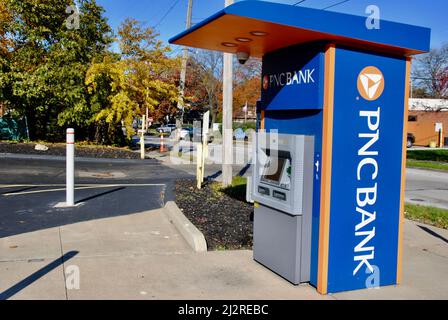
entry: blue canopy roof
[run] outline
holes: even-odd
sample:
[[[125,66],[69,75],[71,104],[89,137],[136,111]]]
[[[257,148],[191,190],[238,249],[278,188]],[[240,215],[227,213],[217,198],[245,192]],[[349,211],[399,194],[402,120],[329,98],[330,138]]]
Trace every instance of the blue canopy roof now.
[[[170,39],[170,43],[200,48],[234,53],[242,49],[251,52],[251,56],[262,56],[268,52],[291,45],[313,41],[324,40],[366,49],[403,55],[407,56],[426,52],[430,50],[430,41],[431,29],[383,20],[380,21],[380,29],[369,29],[366,25],[367,16],[358,16],[296,6],[260,1],[241,1],[229,6],[189,29]],[[254,31],[261,31],[266,34],[262,36],[254,35]],[[240,41],[242,37],[246,41]]]

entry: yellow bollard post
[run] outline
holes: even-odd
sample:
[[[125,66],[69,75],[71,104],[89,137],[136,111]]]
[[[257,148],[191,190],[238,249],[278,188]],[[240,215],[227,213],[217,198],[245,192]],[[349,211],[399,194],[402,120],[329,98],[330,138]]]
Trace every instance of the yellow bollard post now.
[[[197,188],[200,189],[202,188],[202,184],[203,180],[202,173],[203,167],[202,169],[203,163],[202,159],[203,157],[203,148],[202,143],[197,143],[197,151],[196,158],[197,166],[196,174],[197,184]]]

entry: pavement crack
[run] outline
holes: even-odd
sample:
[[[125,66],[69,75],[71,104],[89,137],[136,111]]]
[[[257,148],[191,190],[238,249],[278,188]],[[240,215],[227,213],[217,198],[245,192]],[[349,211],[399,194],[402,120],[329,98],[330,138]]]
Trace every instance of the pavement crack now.
[[[66,278],[65,271],[65,263],[63,249],[61,233],[61,229],[59,226],[58,230],[60,246],[61,257],[62,263],[62,270],[64,282],[65,296],[66,300],[68,300],[68,295]]]
[[[44,262],[52,260],[54,258],[50,258],[46,257],[48,258],[30,258],[16,259],[4,260],[0,260],[0,263],[12,263],[25,262],[29,263],[38,262]]]

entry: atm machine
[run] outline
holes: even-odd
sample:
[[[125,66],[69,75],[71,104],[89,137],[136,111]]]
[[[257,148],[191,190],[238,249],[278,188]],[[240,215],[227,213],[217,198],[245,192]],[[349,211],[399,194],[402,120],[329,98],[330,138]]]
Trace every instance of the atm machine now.
[[[313,163],[314,159],[314,136],[280,134],[273,132],[267,133],[261,130],[256,137],[256,158],[253,175],[253,198],[256,202],[254,217],[254,259],[294,284],[310,281],[312,217]]]
[[[238,1],[169,40],[174,44],[235,54],[240,63],[246,63],[248,56],[262,59],[261,88],[261,99],[257,106],[258,121],[252,189],[255,204],[254,223],[254,259],[294,284],[309,282],[322,294],[370,288],[372,277],[378,279],[377,286],[399,285],[402,278],[404,203],[408,100],[412,56],[426,52],[430,49],[431,29],[382,20],[380,29],[371,28],[370,18],[308,8],[261,1]]]

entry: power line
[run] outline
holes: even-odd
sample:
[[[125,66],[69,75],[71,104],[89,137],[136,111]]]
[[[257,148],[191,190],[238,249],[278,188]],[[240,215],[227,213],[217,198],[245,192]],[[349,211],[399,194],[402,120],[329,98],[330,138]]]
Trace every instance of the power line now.
[[[295,6],[304,2],[308,0],[302,0],[300,1],[299,1],[293,4],[293,6]]]
[[[345,1],[341,1],[339,2],[324,8],[321,10],[328,10],[326,9],[332,8],[338,5],[340,5],[349,1],[351,0],[343,0]]]
[[[180,1],[181,0],[175,0],[171,6],[167,11],[162,17],[159,21],[154,27],[155,30],[165,19],[171,12]]]

